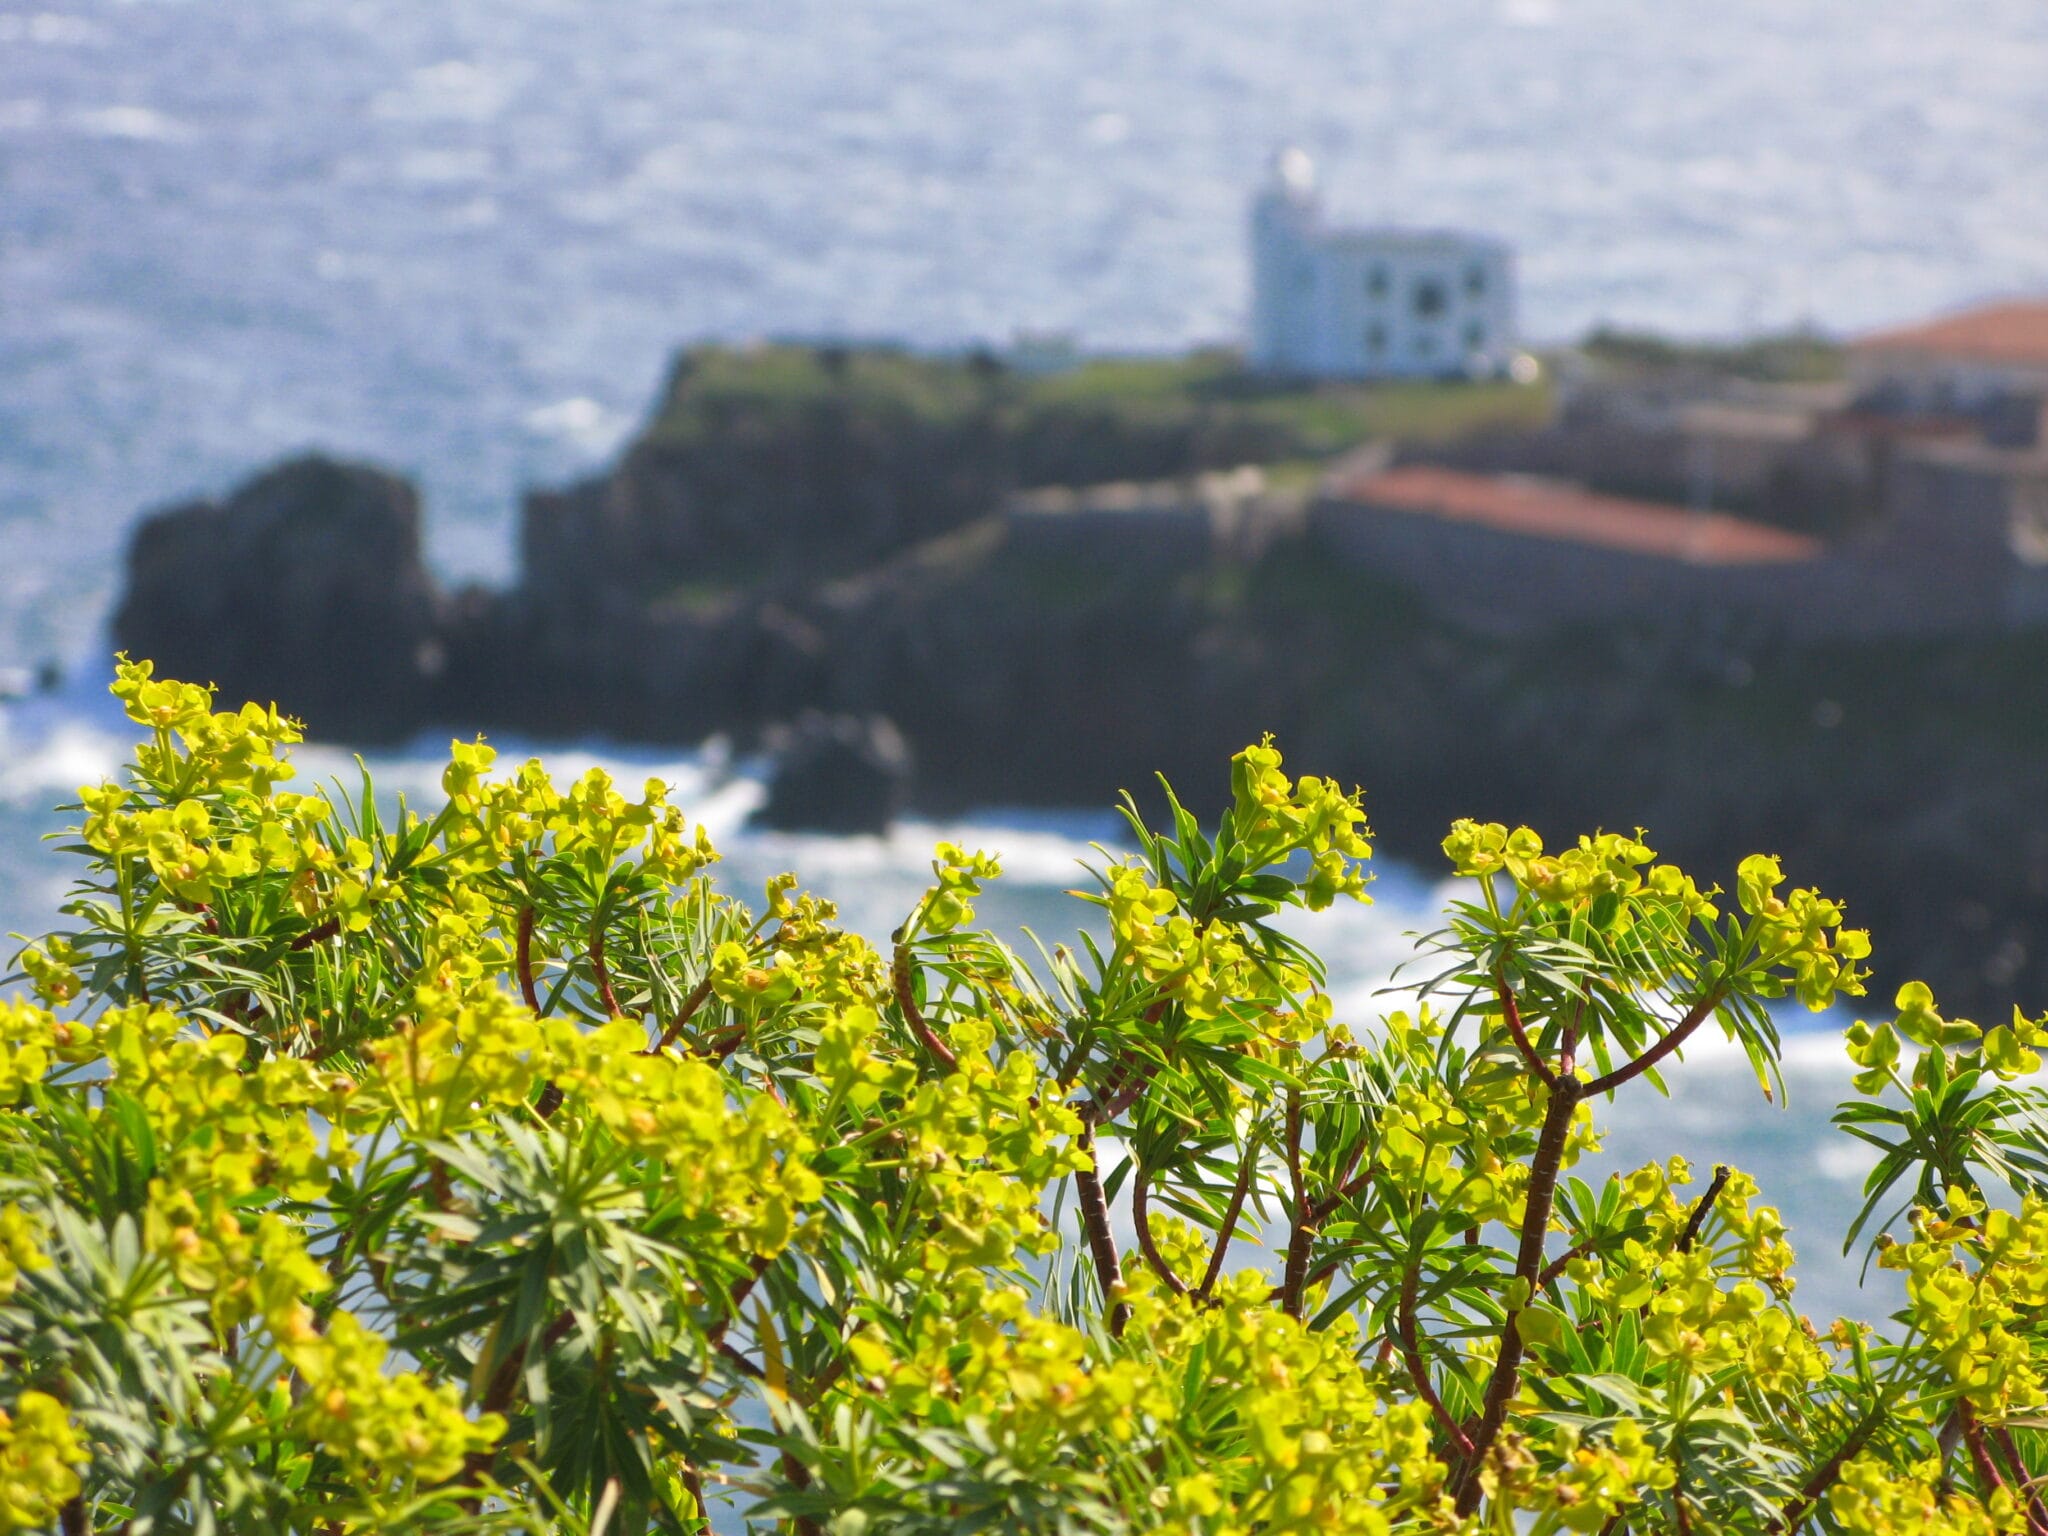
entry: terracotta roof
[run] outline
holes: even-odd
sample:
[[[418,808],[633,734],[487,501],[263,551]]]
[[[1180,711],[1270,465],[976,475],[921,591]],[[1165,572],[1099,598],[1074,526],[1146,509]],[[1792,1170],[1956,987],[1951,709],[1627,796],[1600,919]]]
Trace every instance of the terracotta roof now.
[[[1875,333],[1858,339],[1852,346],[1862,352],[1909,352],[1952,356],[1993,363],[2048,365],[2048,300],[2004,302],[1982,306],[1912,326]]]
[[[1719,513],[1696,513],[1674,506],[1599,495],[1571,486],[1516,477],[1477,475],[1429,466],[1414,466],[1338,479],[1329,489],[1338,498],[1382,508],[1478,524],[1525,537],[1586,544],[1701,565],[1784,563],[1816,558],[1823,548],[1815,539]]]

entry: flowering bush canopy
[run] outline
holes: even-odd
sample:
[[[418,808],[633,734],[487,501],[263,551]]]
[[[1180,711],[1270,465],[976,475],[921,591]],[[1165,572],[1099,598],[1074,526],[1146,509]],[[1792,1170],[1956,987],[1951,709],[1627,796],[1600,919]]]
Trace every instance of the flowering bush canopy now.
[[[880,952],[786,876],[751,906],[713,884],[714,848],[654,781],[635,799],[595,769],[568,785],[457,742],[434,810],[290,788],[295,722],[124,662],[114,689],[146,736],[121,780],[82,789],[69,929],[26,947],[0,1032],[0,1533],[641,1531],[1266,1533],[2047,1532],[2048,1174],[2034,1021],[1978,1029],[1908,985],[1891,1020],[1849,1031],[1859,1096],[1836,1119],[1879,1154],[1852,1234],[1905,1276],[1907,1307],[1884,1329],[1799,1315],[1783,1224],[1741,1172],[1697,1182],[1679,1158],[1596,1180],[1576,1173],[1611,1094],[1653,1091],[1700,1030],[1725,1031],[1769,1086],[1779,1057],[1771,1000],[1822,1008],[1863,991],[1866,937],[1766,856],[1743,861],[1728,894],[1658,862],[1641,835],[1597,834],[1552,851],[1530,830],[1459,822],[1444,842],[1463,893],[1418,951],[1419,1005],[1367,1025],[1335,1019],[1319,963],[1282,914],[1366,898],[1367,831],[1358,795],[1285,770],[1270,742],[1238,754],[1228,809],[1205,825],[1173,799],[1162,831],[1127,804],[1136,849],[1093,872],[1091,933],[1027,962],[972,924],[996,858],[941,844],[931,886]]]

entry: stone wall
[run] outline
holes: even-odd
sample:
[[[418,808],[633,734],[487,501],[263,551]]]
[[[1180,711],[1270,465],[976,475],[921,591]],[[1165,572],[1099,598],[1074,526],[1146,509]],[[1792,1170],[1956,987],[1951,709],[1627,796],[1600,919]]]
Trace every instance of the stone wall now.
[[[1307,536],[1320,548],[1351,566],[1392,577],[1418,592],[1444,617],[1482,633],[1511,636],[1623,621],[1673,627],[1738,628],[1807,641],[1996,633],[2030,612],[2048,612],[2048,573],[2022,568],[2006,553],[2002,484],[1951,474],[1917,492],[1916,511],[1881,542],[1798,561],[1769,564],[1698,564],[1561,539],[1531,537],[1481,525],[1325,496],[1308,513]]]
[[[1299,526],[1300,499],[1272,495],[1260,470],[1246,465],[1235,470],[1159,482],[1119,482],[1074,489],[1058,487],[1016,494],[1005,503],[1003,518],[1010,547],[1018,553],[1063,561],[1100,561],[1127,566],[1184,570],[1257,558],[1274,539]]]

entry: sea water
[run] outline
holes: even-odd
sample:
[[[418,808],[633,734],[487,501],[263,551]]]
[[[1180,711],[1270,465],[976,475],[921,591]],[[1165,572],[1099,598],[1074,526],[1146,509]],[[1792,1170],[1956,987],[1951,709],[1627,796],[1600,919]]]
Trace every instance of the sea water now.
[[[125,527],[141,506],[222,488],[273,456],[310,445],[380,458],[421,478],[442,570],[497,577],[509,570],[509,514],[521,486],[587,470],[644,416],[673,347],[690,338],[788,334],[891,338],[931,347],[1006,342],[1017,328],[1071,332],[1085,347],[1157,349],[1239,337],[1246,313],[1245,204],[1276,145],[1296,140],[1318,160],[1335,215],[1493,231],[1518,248],[1525,328],[1533,339],[1565,338],[1600,320],[1715,336],[1809,321],[1842,332],[2048,281],[2048,8],[2032,0],[1026,0],[0,0],[0,669],[81,656],[96,646]]]

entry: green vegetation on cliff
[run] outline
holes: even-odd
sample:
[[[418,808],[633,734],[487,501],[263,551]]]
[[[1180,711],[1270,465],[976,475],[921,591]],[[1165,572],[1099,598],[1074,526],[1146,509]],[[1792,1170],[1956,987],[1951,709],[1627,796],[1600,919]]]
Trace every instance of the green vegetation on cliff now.
[[[744,348],[705,346],[683,352],[645,429],[603,483],[529,499],[523,533],[526,575],[540,602],[602,586],[637,602],[675,600],[702,607],[709,583],[737,587],[846,574],[992,513],[1018,488],[1167,478],[1246,464],[1284,465],[1299,480],[1309,466],[1372,439],[1445,439],[1483,428],[1528,428],[1550,413],[1548,388],[1498,383],[1291,386],[1251,375],[1232,353],[1093,360],[1059,374],[1018,373],[987,354],[927,356],[890,348],[778,344]]]
[[[1576,349],[1582,356],[1604,369],[1621,373],[1695,372],[1771,384],[1835,383],[1846,377],[1847,354],[1842,344],[1815,331],[1799,330],[1729,342],[1679,341],[1654,333],[1605,328],[1594,330]]]
[[[1233,351],[1203,350],[1181,355],[1096,358],[1060,372],[1020,374],[986,353],[936,357],[890,348],[777,344],[749,348],[703,347],[684,352],[641,441],[659,450],[726,441],[735,430],[796,433],[828,416],[867,417],[909,429],[957,428],[987,422],[1027,445],[1048,443],[1064,432],[1140,445],[1148,438],[1243,444],[1243,462],[1329,455],[1377,438],[1434,441],[1488,428],[1531,428],[1549,417],[1549,387],[1497,381],[1303,384],[1252,375]],[[1124,479],[1184,471],[1186,464],[1104,457],[1089,476],[1057,475],[1027,449],[1018,467],[1022,485],[1081,479]]]

